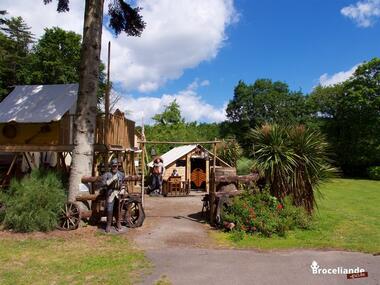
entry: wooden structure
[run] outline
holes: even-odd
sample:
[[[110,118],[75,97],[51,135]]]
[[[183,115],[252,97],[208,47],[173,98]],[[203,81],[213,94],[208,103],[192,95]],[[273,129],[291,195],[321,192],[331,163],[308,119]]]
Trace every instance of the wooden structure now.
[[[162,194],[167,197],[168,196],[186,196],[190,193],[190,189],[189,185],[186,181],[182,181],[181,177],[179,176],[171,176],[166,180],[164,181],[163,186]]]
[[[32,170],[45,162],[40,154],[50,152],[56,157],[56,167],[66,171],[71,160],[70,156],[73,149],[73,128],[76,100],[77,84],[63,84],[61,85],[17,86],[0,104],[0,153],[11,153],[15,156],[10,163],[5,178],[0,183],[5,186],[14,171],[15,167],[19,164],[22,156]],[[123,168],[126,174],[131,175],[136,174],[134,163],[135,139],[135,122],[125,118],[122,112],[117,110],[112,114],[98,114],[96,122],[94,150],[95,154],[92,175],[97,175],[97,164],[101,162],[107,164],[112,157],[117,157],[122,163]]]
[[[174,148],[161,156],[165,167],[165,172],[163,178],[164,182],[175,177],[171,177],[174,169],[176,169],[183,185],[188,185],[191,189],[202,190],[206,192],[210,192],[210,174],[215,165],[216,170],[221,167],[228,168],[232,168],[228,164],[199,144],[194,144],[190,145],[185,145]],[[153,168],[153,162],[149,162],[148,166]]]

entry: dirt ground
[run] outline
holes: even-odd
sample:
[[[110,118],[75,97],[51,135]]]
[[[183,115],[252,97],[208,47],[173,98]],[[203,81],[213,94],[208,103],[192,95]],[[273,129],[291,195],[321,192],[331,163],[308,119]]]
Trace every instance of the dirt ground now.
[[[205,223],[201,216],[203,193],[198,193],[192,192],[190,196],[184,197],[145,197],[145,208],[146,218],[142,227],[135,229],[129,231],[128,236],[131,237],[138,247],[145,250],[150,249],[159,249],[171,247],[189,247],[194,248],[213,247],[213,243],[208,234],[212,229],[209,225]]]

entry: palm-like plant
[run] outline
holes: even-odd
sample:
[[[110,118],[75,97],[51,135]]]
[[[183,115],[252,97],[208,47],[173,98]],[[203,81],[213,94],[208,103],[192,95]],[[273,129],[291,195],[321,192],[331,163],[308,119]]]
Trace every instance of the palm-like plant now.
[[[287,131],[276,124],[272,125],[266,124],[261,127],[251,131],[251,135],[254,141],[254,145],[255,167],[259,169],[264,173],[267,183],[270,184],[271,190],[271,194],[279,198],[283,197],[289,193],[290,189],[288,178],[291,176],[296,165],[297,158],[295,152],[289,147]]]
[[[318,189],[319,184],[334,173],[335,169],[329,165],[329,160],[327,156],[328,146],[324,137],[320,132],[306,128],[302,125],[289,129],[288,131],[290,146],[296,154],[296,166],[293,171],[293,175],[290,178],[290,185],[294,203],[299,206],[303,206],[310,213],[312,212],[316,204],[315,197],[315,193]]]
[[[275,124],[271,126],[267,124],[250,132],[254,142],[255,166],[260,169],[265,173],[266,181],[270,186],[271,194],[282,200],[287,194],[292,196],[295,205],[302,206],[311,214],[316,204],[315,196],[319,183],[329,176],[335,170],[329,164],[327,157],[328,146],[322,134],[304,127],[300,126],[286,128]]]
[[[242,149],[238,142],[234,139],[232,140],[227,140],[229,141],[223,140],[222,143],[219,145],[218,150],[218,155],[219,157],[230,165],[236,168],[238,159],[241,157],[242,153]]]

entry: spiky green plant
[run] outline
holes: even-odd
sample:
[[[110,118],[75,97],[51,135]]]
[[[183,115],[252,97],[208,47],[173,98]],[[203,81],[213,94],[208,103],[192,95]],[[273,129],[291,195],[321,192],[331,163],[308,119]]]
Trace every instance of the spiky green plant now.
[[[291,176],[296,165],[296,155],[293,150],[289,146],[288,135],[285,129],[275,124],[273,125],[266,124],[250,132],[254,142],[253,151],[255,158],[255,166],[260,169],[261,169],[265,176],[267,184],[270,184],[271,194],[276,197],[281,198],[288,194],[290,190],[289,177]]]
[[[230,165],[236,168],[238,159],[241,157],[242,153],[242,149],[238,142],[235,140],[223,140],[221,144],[218,147],[218,153],[217,153],[219,157]]]
[[[294,202],[297,206],[302,206],[310,213],[312,212],[316,204],[315,197],[315,192],[318,191],[318,185],[329,177],[335,172],[334,168],[330,166],[328,158],[327,159],[328,145],[324,136],[318,131],[309,129],[301,125],[288,129],[288,133],[290,146],[296,155],[296,165],[293,170],[293,174],[290,178],[290,187]]]
[[[327,157],[328,146],[322,134],[317,131],[308,129],[303,126],[283,127],[275,124],[271,125],[267,124],[250,132],[254,142],[254,146],[255,166],[263,171],[265,175],[267,184],[270,185],[271,194],[282,200],[287,195],[291,196],[295,205],[304,207],[311,214],[316,204],[315,199],[315,193],[318,189],[318,185],[336,170],[329,165]]]

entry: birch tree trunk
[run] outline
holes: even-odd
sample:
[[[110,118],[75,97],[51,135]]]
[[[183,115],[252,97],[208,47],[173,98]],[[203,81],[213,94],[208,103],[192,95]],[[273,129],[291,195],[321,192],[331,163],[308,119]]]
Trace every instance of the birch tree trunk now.
[[[86,0],[85,7],[83,34],[81,53],[79,85],[76,114],[74,122],[74,146],[69,184],[69,192],[68,201],[74,201],[78,193],[82,175],[92,175],[92,170],[94,151],[94,143],[96,126],[97,104],[97,95],[99,71],[102,30],[104,0]]]

